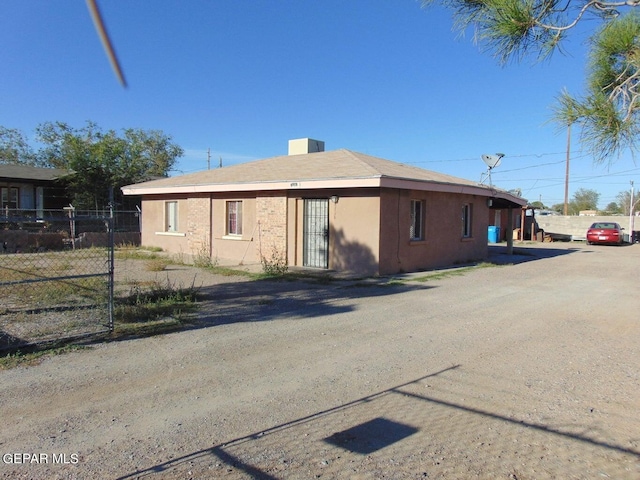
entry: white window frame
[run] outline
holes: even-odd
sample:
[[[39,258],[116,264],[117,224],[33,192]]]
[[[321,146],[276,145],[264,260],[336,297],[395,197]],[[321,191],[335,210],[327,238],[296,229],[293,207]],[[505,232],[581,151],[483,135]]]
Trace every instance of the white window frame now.
[[[470,202],[462,205],[462,238],[472,238],[472,232],[473,206]]]
[[[164,232],[178,232],[178,201],[165,201],[165,219]]]
[[[8,208],[9,209],[17,209],[20,207],[19,202],[20,196],[19,187],[6,187],[2,186],[4,187],[0,187],[0,205],[2,209]]]
[[[425,208],[425,204],[424,200],[418,200],[412,199],[410,205],[410,221],[409,236],[411,241],[421,241],[425,239],[424,225],[425,213],[424,215]]]
[[[243,204],[242,200],[226,201],[226,235],[239,237],[242,236],[243,228],[243,221],[242,208]]]
[[[44,187],[40,186],[37,186],[35,195],[36,211],[37,218],[42,219],[44,216]]]

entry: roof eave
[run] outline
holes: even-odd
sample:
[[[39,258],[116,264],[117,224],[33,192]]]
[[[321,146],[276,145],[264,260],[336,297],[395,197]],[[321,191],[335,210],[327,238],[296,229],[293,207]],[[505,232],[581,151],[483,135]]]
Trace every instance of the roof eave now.
[[[511,203],[522,206],[527,204],[527,200],[515,196],[505,191],[487,187],[482,185],[442,182],[423,180],[403,179],[387,177],[384,178],[381,186],[389,188],[396,188],[416,190],[424,190],[448,193],[475,195],[491,198],[499,198]]]
[[[149,187],[130,185],[121,188],[124,195],[153,195],[172,194],[205,193],[237,192],[246,191],[266,191],[312,189],[380,187],[380,177],[367,177],[365,178],[330,179],[295,180],[267,182],[257,182],[210,184],[177,185],[162,187]]]
[[[381,187],[474,195],[499,198],[518,205],[525,205],[527,201],[503,191],[493,189],[480,185],[441,182],[425,180],[398,178],[377,175],[370,177],[335,179],[316,179],[261,182],[176,185],[161,187],[129,185],[121,188],[124,195],[153,195],[213,193],[257,191],[267,191],[327,189],[364,188]]]

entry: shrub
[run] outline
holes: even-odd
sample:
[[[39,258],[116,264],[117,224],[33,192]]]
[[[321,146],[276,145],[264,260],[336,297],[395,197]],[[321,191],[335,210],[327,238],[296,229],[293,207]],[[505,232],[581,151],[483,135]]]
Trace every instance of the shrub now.
[[[261,262],[264,273],[271,276],[282,276],[286,274],[288,270],[288,264],[286,256],[287,255],[280,251],[273,245],[270,257],[268,258],[262,255],[261,256]]]
[[[209,241],[205,241],[205,242],[201,244],[198,250],[194,253],[193,258],[193,262],[194,266],[201,268],[208,268],[213,267],[217,265],[217,258],[213,260],[210,253],[210,245]]]
[[[198,297],[198,288],[192,283],[189,287],[177,286],[167,279],[167,283],[165,287],[155,282],[148,288],[143,288],[138,285],[134,285],[126,297],[117,299],[114,315],[117,323],[133,323],[146,322],[169,316],[176,317],[195,308]]]

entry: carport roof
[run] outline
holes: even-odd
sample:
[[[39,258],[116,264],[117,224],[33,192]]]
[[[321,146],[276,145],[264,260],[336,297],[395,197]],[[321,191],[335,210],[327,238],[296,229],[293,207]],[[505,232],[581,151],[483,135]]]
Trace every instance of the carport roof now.
[[[295,155],[285,155],[236,165],[150,181],[123,187],[124,195],[139,195],[244,191],[343,188],[366,187],[382,187],[469,193],[503,199],[515,206],[525,205],[527,201],[508,192],[464,179],[344,149]]]

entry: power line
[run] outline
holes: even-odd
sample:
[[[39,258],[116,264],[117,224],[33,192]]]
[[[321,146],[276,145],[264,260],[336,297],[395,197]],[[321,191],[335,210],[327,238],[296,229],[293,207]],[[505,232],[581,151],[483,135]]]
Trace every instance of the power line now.
[[[442,163],[451,163],[460,162],[475,161],[479,158],[475,157],[468,158],[454,159],[430,160],[410,161],[405,161],[400,163],[407,164],[419,164]],[[563,155],[567,152],[546,152],[548,153],[532,154],[528,154],[506,155],[505,158],[507,160],[515,158],[521,158],[532,157],[541,158],[546,156],[555,155]],[[582,158],[580,157],[574,157],[577,158]],[[587,156],[586,154],[583,156]]]

